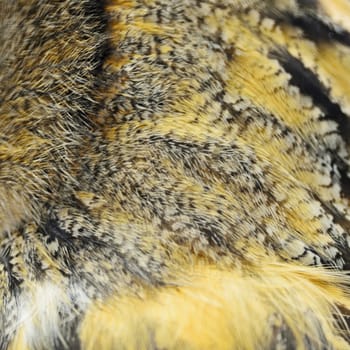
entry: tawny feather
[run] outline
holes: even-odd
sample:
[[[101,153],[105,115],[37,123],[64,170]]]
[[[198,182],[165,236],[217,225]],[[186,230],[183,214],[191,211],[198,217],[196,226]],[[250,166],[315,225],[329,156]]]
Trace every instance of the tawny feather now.
[[[348,0],[265,0],[177,0],[63,0],[0,0],[0,349],[22,350],[45,349],[350,349],[349,315],[350,219],[350,79],[350,5]]]

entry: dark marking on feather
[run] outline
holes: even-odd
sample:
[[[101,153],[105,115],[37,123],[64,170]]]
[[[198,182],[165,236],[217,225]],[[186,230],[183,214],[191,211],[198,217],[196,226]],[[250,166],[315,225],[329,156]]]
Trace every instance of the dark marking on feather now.
[[[300,92],[311,97],[314,104],[320,108],[325,113],[325,119],[332,120],[338,124],[340,133],[346,143],[350,142],[349,138],[350,132],[350,121],[347,115],[344,114],[338,104],[332,101],[328,95],[328,90],[322,83],[314,72],[304,66],[302,62],[290,54],[285,50],[278,49],[270,53],[270,57],[277,59],[285,71],[291,75],[290,82],[293,85],[299,88]]]
[[[336,41],[344,45],[350,46],[350,33],[343,29],[337,27],[331,26],[322,21],[318,18],[310,15],[311,16],[299,16],[301,17],[293,16],[289,16],[291,23],[296,26],[302,29],[306,37],[307,38],[317,43],[324,42],[329,42]]]

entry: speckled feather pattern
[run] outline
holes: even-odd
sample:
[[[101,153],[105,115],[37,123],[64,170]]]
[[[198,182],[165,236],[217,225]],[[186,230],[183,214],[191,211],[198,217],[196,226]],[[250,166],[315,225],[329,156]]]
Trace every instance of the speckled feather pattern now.
[[[350,349],[348,319],[350,312],[349,278],[346,271],[350,269],[350,24],[350,1],[344,0],[325,1],[269,0],[116,0],[96,1],[0,0],[0,349]]]

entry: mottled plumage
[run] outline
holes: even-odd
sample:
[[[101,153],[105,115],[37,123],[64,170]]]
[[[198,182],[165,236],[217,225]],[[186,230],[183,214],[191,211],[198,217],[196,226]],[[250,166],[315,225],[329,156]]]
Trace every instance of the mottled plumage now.
[[[350,24],[350,2],[346,0],[202,0],[63,0],[0,0],[0,349],[345,349],[350,348],[349,316],[350,312],[350,280],[346,272],[350,267]]]

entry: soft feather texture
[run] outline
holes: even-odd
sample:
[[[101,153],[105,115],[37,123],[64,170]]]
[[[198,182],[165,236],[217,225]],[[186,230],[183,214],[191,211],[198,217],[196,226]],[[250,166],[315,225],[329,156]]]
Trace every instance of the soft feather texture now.
[[[0,1],[0,349],[7,349],[270,349],[350,349],[348,322],[349,309],[350,223],[349,141],[350,87],[348,72],[350,65],[349,2],[345,0],[323,1],[164,0]]]

